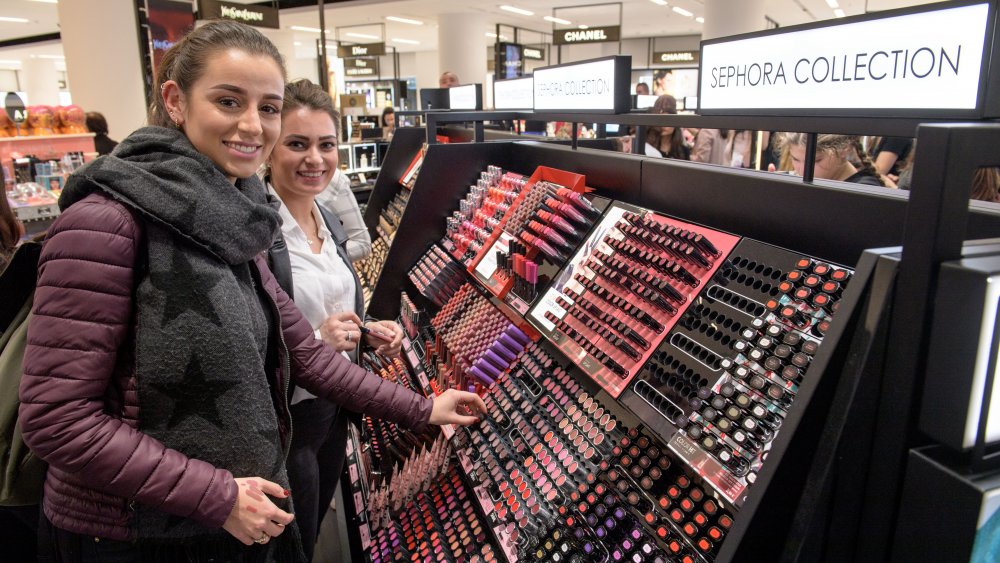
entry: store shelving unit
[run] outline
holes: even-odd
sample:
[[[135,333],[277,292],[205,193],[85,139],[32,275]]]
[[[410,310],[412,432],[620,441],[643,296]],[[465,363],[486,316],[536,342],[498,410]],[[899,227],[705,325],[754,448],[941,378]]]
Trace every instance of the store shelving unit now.
[[[784,459],[761,472],[754,487],[760,494],[750,496],[740,514],[766,513],[768,517],[739,519],[717,560],[738,560],[763,553],[779,554],[786,549],[800,553],[794,545],[815,541],[817,530],[789,530],[786,524],[796,513],[810,523],[819,506],[832,502],[829,496],[809,497],[814,503],[799,502],[803,494],[822,489],[826,473],[801,471],[822,460],[813,456],[832,402],[846,392],[834,373],[872,369],[885,335],[871,332],[873,319],[885,321],[892,302],[899,299],[887,281],[900,274],[891,252],[865,253],[865,249],[897,246],[913,235],[916,220],[906,194],[876,188],[821,182],[806,183],[794,177],[568,147],[536,142],[429,145],[422,170],[368,309],[376,316],[393,317],[398,313],[398,291],[406,285],[406,273],[427,248],[444,235],[444,216],[454,208],[480,170],[491,164],[528,175],[538,164],[585,174],[588,185],[604,196],[854,267],[858,271],[843,311],[853,311],[849,318],[839,319],[828,339],[838,343],[816,360],[820,372],[832,374],[799,398],[807,405],[791,413],[789,423],[795,430],[776,443],[770,455]],[[747,117],[736,120],[748,128],[785,127],[808,131],[877,132],[884,134],[912,134],[918,123],[917,119],[841,120],[825,118],[787,120]],[[729,118],[701,118],[686,116],[582,116],[575,115],[535,115],[535,119],[621,122],[639,125],[713,125],[734,122]],[[968,232],[962,232],[957,240],[1000,235],[1000,214],[995,210],[974,206],[968,213]],[[429,116],[429,130],[444,120],[508,119],[510,114],[469,113]],[[877,434],[873,419],[854,412],[853,422]],[[633,411],[642,411],[626,394],[621,401]],[[930,185],[923,191],[941,193],[940,186]],[[844,443],[824,448],[835,453]],[[831,532],[820,526],[819,537]],[[858,359],[857,349],[867,352]]]

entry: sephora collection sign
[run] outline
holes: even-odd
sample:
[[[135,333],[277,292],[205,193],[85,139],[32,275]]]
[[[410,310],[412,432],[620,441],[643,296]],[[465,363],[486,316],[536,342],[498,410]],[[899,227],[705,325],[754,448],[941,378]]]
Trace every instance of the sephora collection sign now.
[[[617,55],[609,57],[536,69],[533,74],[534,82],[534,107],[536,111],[544,110],[553,111],[586,111],[606,113],[622,113],[628,111],[630,105],[629,82],[631,67],[631,57],[626,55]]]
[[[886,110],[908,110],[922,114],[970,115],[983,105],[978,92],[984,69],[984,50],[990,12],[988,2],[940,8],[905,9],[848,19],[845,24],[812,24],[748,36],[702,42],[699,85],[700,114],[767,113],[769,109],[806,110],[804,114],[867,115],[886,115]]]
[[[493,97],[495,110],[514,110],[533,109],[533,77],[527,77],[495,81],[493,85],[494,89]]]

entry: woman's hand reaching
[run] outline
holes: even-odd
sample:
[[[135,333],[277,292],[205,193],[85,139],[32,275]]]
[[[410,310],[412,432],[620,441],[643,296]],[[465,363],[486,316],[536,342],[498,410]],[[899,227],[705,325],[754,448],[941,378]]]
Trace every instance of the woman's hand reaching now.
[[[486,405],[480,397],[473,393],[453,389],[449,389],[435,397],[429,423],[436,425],[455,424],[466,426],[478,423],[487,412]]]

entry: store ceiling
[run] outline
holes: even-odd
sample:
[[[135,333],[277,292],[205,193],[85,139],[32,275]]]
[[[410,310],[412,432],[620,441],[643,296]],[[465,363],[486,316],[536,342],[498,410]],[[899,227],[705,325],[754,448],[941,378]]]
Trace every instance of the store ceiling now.
[[[578,0],[571,9],[565,0],[414,0],[399,1],[355,0],[337,3],[326,8],[326,26],[334,39],[362,43],[383,40],[401,52],[437,50],[437,14],[467,12],[484,13],[483,45],[495,41],[486,35],[499,24],[548,33],[552,32],[553,24],[541,18],[551,15],[571,21],[573,25],[614,25],[618,20],[619,9],[617,4],[608,5],[607,0]],[[621,0],[622,37],[655,37],[700,34],[702,26],[694,18],[704,15],[704,0],[668,0],[668,6],[659,5],[649,0]],[[0,18],[25,18],[27,23],[0,21],[0,42],[58,32],[58,8],[54,0],[0,0]],[[765,14],[783,26],[834,18],[833,10],[828,3],[835,0],[765,0]],[[836,0],[847,15],[929,3],[931,0]],[[292,26],[318,28],[318,10],[314,5],[281,10],[281,23],[283,30]],[[534,12],[532,16],[520,15],[501,10],[499,6],[505,3]],[[412,25],[385,20],[384,16],[395,16],[422,21],[424,25]],[[297,41],[312,43],[319,34],[295,30]],[[524,43],[542,42],[542,35],[525,34],[518,39]],[[674,6],[693,13],[690,18],[673,12]],[[261,3],[257,0],[230,0],[241,4]],[[377,38],[348,36],[348,32]],[[725,0],[737,3],[744,0]],[[501,31],[506,36],[508,27]]]

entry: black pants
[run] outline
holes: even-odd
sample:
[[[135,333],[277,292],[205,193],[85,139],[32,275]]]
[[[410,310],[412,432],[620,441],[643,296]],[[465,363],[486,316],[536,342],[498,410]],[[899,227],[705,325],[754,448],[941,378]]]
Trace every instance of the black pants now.
[[[36,561],[37,533],[39,521],[39,505],[30,505],[15,507],[0,507],[0,560],[21,561]]]
[[[293,423],[293,437],[287,463],[287,469],[296,521],[300,531],[305,554],[311,560],[322,520],[334,495],[342,470],[346,455],[347,419],[335,404],[323,399],[309,399],[290,406]]]
[[[281,538],[275,538],[269,544],[245,546],[233,538],[221,534],[187,545],[148,542],[140,543],[113,540],[75,533],[53,526],[43,514],[40,519],[38,538],[38,561],[42,563],[251,563],[298,561],[302,555],[292,555],[287,552],[275,553],[274,546]],[[1,554],[0,560],[7,561]]]
[[[139,559],[139,553],[133,543],[81,535],[54,527],[43,514],[40,518],[38,534],[38,561],[46,563],[133,563]]]

